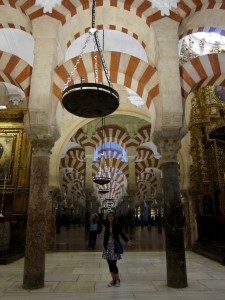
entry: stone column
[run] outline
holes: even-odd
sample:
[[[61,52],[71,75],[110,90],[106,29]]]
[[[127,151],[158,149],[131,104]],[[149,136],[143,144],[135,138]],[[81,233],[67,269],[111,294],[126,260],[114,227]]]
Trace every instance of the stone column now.
[[[85,218],[85,240],[88,240],[89,238],[89,232],[88,221],[90,217],[90,213],[92,212],[92,191],[86,189],[85,192],[86,201]]]
[[[158,73],[159,85],[159,97],[154,101],[156,113],[156,123],[154,135],[157,136],[155,143],[158,145],[161,156],[161,167],[163,175],[164,207],[166,245],[167,269],[167,282],[168,286],[176,288],[183,288],[187,286],[186,264],[185,259],[183,220],[184,219],[180,196],[179,177],[177,158],[177,153],[181,146],[180,140],[184,135],[184,117],[183,104],[181,92],[179,66],[178,39],[178,29],[179,23],[164,18],[153,23],[152,27],[154,31],[155,41],[155,51],[153,51],[152,58]]]
[[[158,233],[161,234],[162,234],[163,223],[162,220],[163,222],[162,217],[162,205],[161,203],[162,199],[156,198],[157,202],[157,214],[158,218],[157,223]]]
[[[188,189],[186,190],[181,191],[183,203],[185,214],[185,236],[186,248],[187,250],[191,250],[192,249],[192,245],[196,242],[197,236],[197,226],[196,219],[195,208],[193,205],[192,197],[191,194]]]
[[[156,112],[156,119],[155,130],[166,130],[169,134],[171,130],[173,135],[176,128],[178,133],[183,126],[184,119],[183,104],[181,94],[179,64],[178,41],[179,43],[178,34],[178,29],[179,23],[164,18],[153,23],[153,28],[155,32],[155,50],[154,48],[155,57],[153,58],[157,71],[159,83],[159,95],[158,99],[155,99],[154,104]]]
[[[178,288],[183,288],[187,286],[186,260],[185,259],[184,234],[184,214],[180,196],[179,177],[179,173],[177,159],[177,154],[180,147],[180,138],[173,139],[169,139],[161,137],[161,138],[158,142],[159,149],[162,156],[161,163],[161,167],[163,174],[164,209],[165,232],[166,248],[167,272],[167,283],[169,287]]]
[[[130,190],[128,191],[129,197],[129,207],[128,211],[129,221],[130,237],[132,239],[136,238],[135,237],[135,202],[136,194],[136,190]]]
[[[46,219],[47,220],[46,239],[46,249],[49,250],[53,250],[55,246],[56,225],[58,215],[56,214],[56,210],[58,197],[60,197],[60,190],[56,188],[52,190],[49,190],[48,200],[47,207],[47,211],[48,211]]]
[[[85,175],[85,185],[86,203],[86,213],[94,212],[94,211],[96,208],[96,204],[93,197],[94,191],[93,179],[92,170],[93,157],[94,149],[93,147],[86,147],[85,149],[85,153],[86,157],[85,158],[86,162]]]
[[[23,288],[28,289],[33,289],[42,288],[44,285],[45,261],[46,239],[46,223],[48,200],[48,195],[49,191],[48,187],[49,171],[49,165],[50,151],[53,146],[52,140],[48,138],[42,137],[42,139],[34,139],[31,141],[32,147],[31,172],[30,173],[30,192],[28,206],[28,214],[26,235],[25,256],[24,267]]]
[[[35,40],[34,51],[34,60],[32,73],[30,94],[29,101],[29,112],[26,119],[25,128],[30,138],[32,149],[30,181],[30,190],[28,206],[28,215],[26,236],[23,287],[27,289],[34,289],[44,287],[45,256],[46,244],[46,217],[48,213],[52,214],[52,207],[48,206],[49,180],[49,166],[50,152],[58,135],[54,108],[52,96],[52,76],[59,59],[57,50],[58,46],[58,29],[61,23],[46,15],[42,17],[42,22],[37,22],[36,18],[32,22],[33,35]]]
[[[129,205],[128,213],[129,217],[129,221],[130,237],[132,239],[134,239],[135,235],[135,206],[137,187],[136,178],[135,167],[136,151],[136,147],[129,147],[127,151],[128,156],[129,172],[128,185]]]

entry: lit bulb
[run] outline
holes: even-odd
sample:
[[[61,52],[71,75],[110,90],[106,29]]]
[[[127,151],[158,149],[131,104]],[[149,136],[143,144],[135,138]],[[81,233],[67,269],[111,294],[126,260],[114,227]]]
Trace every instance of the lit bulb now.
[[[97,33],[97,29],[95,28],[90,28],[89,31],[90,34],[94,35],[95,33],[96,31]]]

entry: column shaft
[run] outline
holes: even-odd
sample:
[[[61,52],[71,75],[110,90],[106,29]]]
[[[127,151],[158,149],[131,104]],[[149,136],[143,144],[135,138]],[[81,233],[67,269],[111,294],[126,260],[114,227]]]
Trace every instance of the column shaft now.
[[[44,138],[42,139],[35,139],[31,140],[32,146],[31,173],[30,171],[30,189],[27,214],[26,243],[25,246],[24,274],[23,279],[23,288],[28,289],[36,289],[44,286],[45,261],[46,239],[46,223],[48,211],[48,203],[49,189],[48,185],[49,181],[49,166],[50,150],[53,145],[53,140]]]
[[[175,288],[183,288],[187,286],[186,264],[185,260],[184,237],[184,219],[182,206],[180,196],[179,180],[178,165],[176,162],[170,162],[162,164],[163,178],[164,200],[164,207],[165,229],[166,246],[167,268],[167,282],[168,286]]]

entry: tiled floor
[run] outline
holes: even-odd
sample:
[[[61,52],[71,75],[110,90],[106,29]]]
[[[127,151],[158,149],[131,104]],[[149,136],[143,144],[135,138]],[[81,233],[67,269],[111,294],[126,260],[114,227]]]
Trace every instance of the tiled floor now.
[[[150,300],[200,300],[225,300],[225,266],[191,252],[186,252],[186,259],[188,283],[188,287],[181,289],[175,289],[167,287],[166,272],[166,264],[165,251],[150,250],[138,251],[136,249],[130,250],[126,249],[122,259],[118,262],[121,278],[121,287],[107,287],[110,277],[106,261],[101,258],[101,253],[100,244],[97,244],[97,249],[93,251],[88,249],[81,251],[77,249],[57,252],[47,253],[46,256],[45,279],[45,287],[40,289],[30,291],[22,289],[24,259],[21,259],[8,265],[4,265],[0,266],[0,299],[9,300],[62,300],[66,299],[83,300]],[[86,240],[84,244],[86,247]]]
[[[188,287],[183,289],[175,289],[167,287],[166,280],[166,275],[165,252],[130,252],[127,250],[118,264],[121,276],[121,287],[107,287],[107,284],[110,280],[107,264],[101,257],[101,252],[92,251],[88,252],[68,252],[48,253],[46,257],[45,288],[30,291],[22,289],[23,271],[23,259],[7,265],[0,266],[1,270],[0,277],[0,299],[9,300],[61,300],[66,299],[97,300],[109,300],[113,299],[128,300],[147,300],[151,299],[164,300],[195,300],[199,299],[210,300],[225,300],[225,267],[216,262],[209,260],[191,252],[186,252],[186,258],[188,282]]]

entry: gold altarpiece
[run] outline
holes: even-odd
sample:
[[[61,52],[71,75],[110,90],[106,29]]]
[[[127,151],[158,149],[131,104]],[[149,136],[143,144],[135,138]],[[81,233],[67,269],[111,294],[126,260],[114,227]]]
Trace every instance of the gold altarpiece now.
[[[22,248],[25,241],[25,232],[26,222],[27,206],[29,194],[29,176],[30,170],[31,148],[27,135],[24,131],[24,119],[25,111],[17,109],[18,110],[0,110],[0,196],[1,218],[1,222],[7,221],[10,222],[11,231],[10,235],[10,244],[14,247],[21,246]]]
[[[220,99],[215,93],[216,87],[211,86],[198,89],[195,96],[192,100],[192,104],[189,127],[191,139],[191,144],[190,153],[192,158],[192,162],[190,174],[190,187],[197,220],[199,238],[208,239],[221,239],[225,240],[225,157],[225,104],[224,99]]]

